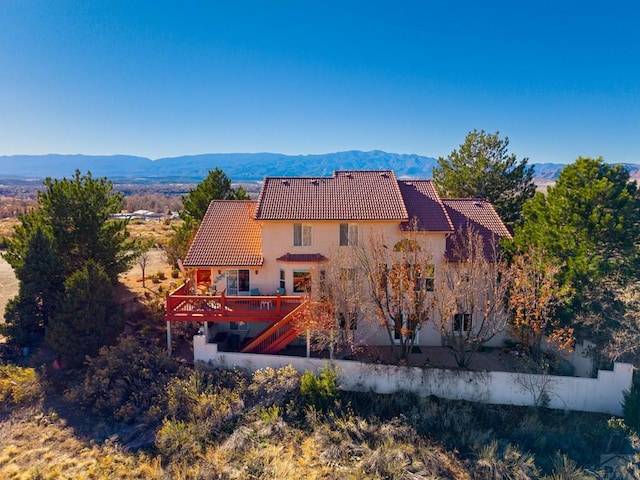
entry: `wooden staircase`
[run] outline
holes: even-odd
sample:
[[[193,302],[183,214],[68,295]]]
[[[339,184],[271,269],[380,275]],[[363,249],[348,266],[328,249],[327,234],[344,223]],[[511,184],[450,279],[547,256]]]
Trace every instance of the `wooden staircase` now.
[[[293,321],[296,317],[296,313],[306,305],[305,301],[280,320],[263,331],[240,349],[241,354],[242,353],[275,354],[284,348],[299,336],[300,332],[295,326]]]

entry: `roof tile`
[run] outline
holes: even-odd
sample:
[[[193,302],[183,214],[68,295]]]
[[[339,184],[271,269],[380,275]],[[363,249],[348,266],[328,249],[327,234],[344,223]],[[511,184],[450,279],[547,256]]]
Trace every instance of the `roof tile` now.
[[[485,255],[489,258],[493,256],[495,251],[494,244],[502,238],[512,238],[511,234],[502,221],[496,212],[492,204],[486,200],[469,198],[462,199],[441,199],[447,212],[453,223],[454,228],[456,232],[464,231],[469,228],[472,228],[481,235],[484,241],[484,249]],[[455,235],[447,238],[447,255],[451,257],[455,240]]]
[[[332,177],[266,177],[259,198],[256,219],[262,220],[408,220],[408,216],[395,175],[392,171],[335,171]]]
[[[257,205],[257,201],[223,200],[215,200],[210,203],[200,227],[183,263],[187,267],[204,266],[258,266],[263,264],[261,227],[253,218],[255,209]]]
[[[441,201],[434,184],[431,180],[407,180],[403,181],[397,181],[409,215],[409,222],[402,223],[402,230],[410,230],[416,228],[420,231],[450,232],[454,230],[453,225]],[[417,222],[416,226],[413,222],[414,218]]]

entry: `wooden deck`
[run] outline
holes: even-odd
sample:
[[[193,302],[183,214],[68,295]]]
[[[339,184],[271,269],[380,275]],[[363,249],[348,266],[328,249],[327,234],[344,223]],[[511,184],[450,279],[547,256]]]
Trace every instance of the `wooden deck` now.
[[[283,296],[278,294],[273,296],[227,296],[223,293],[211,295],[188,295],[183,286],[172,292],[167,293],[166,302],[165,321],[180,322],[265,322],[276,323],[304,302],[304,296]]]

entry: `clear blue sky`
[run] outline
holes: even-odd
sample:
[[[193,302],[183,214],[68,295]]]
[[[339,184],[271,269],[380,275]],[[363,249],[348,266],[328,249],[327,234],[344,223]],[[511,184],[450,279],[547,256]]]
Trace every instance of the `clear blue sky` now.
[[[357,149],[444,156],[459,146],[471,129],[499,132],[510,139],[510,151],[533,162],[570,162],[579,156],[603,156],[607,162],[640,162],[640,1],[580,1],[548,0],[536,1],[318,1],[238,0],[218,1],[0,0],[0,155],[60,153],[109,154],[123,153],[154,158],[202,153],[235,152],[323,153]]]

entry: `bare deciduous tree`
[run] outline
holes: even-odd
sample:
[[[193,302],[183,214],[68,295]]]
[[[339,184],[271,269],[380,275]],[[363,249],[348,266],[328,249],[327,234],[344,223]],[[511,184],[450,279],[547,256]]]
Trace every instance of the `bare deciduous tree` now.
[[[453,239],[453,245],[439,268],[435,291],[435,303],[440,315],[435,321],[443,339],[451,347],[458,366],[465,368],[469,366],[474,353],[486,342],[505,330],[507,323],[506,296],[508,283],[506,262],[500,257],[496,239],[485,239],[471,227],[456,233]]]
[[[308,342],[313,350],[329,350],[331,359],[337,354],[344,355],[354,354],[357,349],[355,336],[358,322],[362,317],[362,303],[363,291],[361,282],[362,276],[357,264],[349,249],[341,248],[332,252],[330,261],[314,269],[312,273],[312,282],[313,288],[305,307],[300,310],[295,321],[298,330],[306,332]],[[364,341],[364,337],[359,340]]]
[[[142,277],[142,287],[146,289],[146,268],[150,259],[150,250],[153,245],[153,239],[149,239],[142,242],[140,248],[140,252],[141,252],[137,258],[137,262],[141,269]]]
[[[365,304],[371,306],[371,314],[385,331],[398,361],[405,361],[412,352],[418,332],[430,321],[433,308],[433,282],[434,270],[433,257],[425,236],[414,229],[406,233],[404,238],[394,245],[390,246],[382,234],[371,233],[368,244],[354,248],[353,252],[363,274],[363,281],[366,292]]]
[[[637,364],[638,358],[640,351],[640,286],[636,283],[618,287],[614,292],[614,297],[618,306],[615,326],[609,325],[610,332],[608,341],[602,350],[603,355],[607,358],[613,361],[630,361]]]

